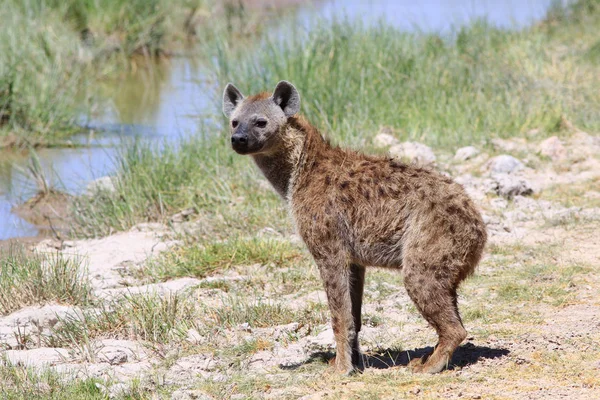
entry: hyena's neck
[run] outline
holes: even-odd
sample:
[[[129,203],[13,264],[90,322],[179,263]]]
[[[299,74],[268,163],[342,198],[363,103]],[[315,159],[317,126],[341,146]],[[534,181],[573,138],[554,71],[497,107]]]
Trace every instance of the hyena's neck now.
[[[288,123],[282,128],[283,132],[281,134],[284,139],[281,146],[275,152],[267,154],[260,154],[253,156],[254,160],[265,176],[281,197],[289,201],[291,196],[291,189],[296,178],[302,167],[311,156],[315,154],[315,148],[323,146],[327,146],[327,144],[317,130],[307,120],[299,116],[289,118]]]

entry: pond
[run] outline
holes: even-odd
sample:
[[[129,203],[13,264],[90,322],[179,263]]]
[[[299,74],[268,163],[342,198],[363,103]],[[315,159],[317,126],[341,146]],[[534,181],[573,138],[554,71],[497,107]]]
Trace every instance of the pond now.
[[[91,180],[110,174],[114,169],[114,161],[120,144],[128,138],[141,137],[151,140],[173,139],[196,132],[201,114],[214,106],[208,96],[201,67],[194,57],[174,58],[158,67],[151,73],[136,73],[123,80],[107,85],[102,90],[109,103],[103,115],[85,123],[85,132],[72,138],[72,142],[86,145],[85,147],[44,149],[38,151],[40,162],[50,182],[72,194],[81,194]],[[524,26],[542,18],[552,4],[553,0],[426,0],[422,1],[392,0],[349,0],[345,1],[322,1],[310,6],[299,7],[296,14],[297,22],[310,29],[311,22],[318,16],[328,19],[348,17],[349,19],[360,18],[366,23],[373,24],[383,20],[404,30],[415,30],[444,33],[473,19],[484,18],[491,24],[505,28],[516,28]],[[39,228],[25,221],[10,211],[12,207],[35,194],[36,186],[24,171],[30,161],[27,156],[5,155],[0,163],[0,240],[41,234]]]

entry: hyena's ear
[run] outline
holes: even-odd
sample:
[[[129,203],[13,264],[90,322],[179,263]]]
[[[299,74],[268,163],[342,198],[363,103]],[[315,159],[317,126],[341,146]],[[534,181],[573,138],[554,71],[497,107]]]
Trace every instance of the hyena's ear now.
[[[277,85],[273,93],[272,98],[275,103],[281,107],[286,117],[290,117],[294,115],[300,111],[300,96],[296,88],[290,83],[286,81],[280,81]]]
[[[243,94],[231,83],[228,83],[224,90],[223,97],[223,102],[222,109],[225,116],[229,118],[239,102],[243,100],[244,98]]]

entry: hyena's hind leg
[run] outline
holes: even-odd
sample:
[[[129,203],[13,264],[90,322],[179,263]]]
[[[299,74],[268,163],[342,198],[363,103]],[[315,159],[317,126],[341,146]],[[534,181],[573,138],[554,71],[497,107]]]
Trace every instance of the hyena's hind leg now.
[[[350,273],[349,277],[350,281],[350,290],[352,306],[352,312],[354,323],[355,336],[353,342],[351,343],[352,351],[352,364],[360,369],[363,367],[362,358],[360,352],[359,339],[359,335],[362,325],[361,313],[364,288],[365,274],[366,268],[357,264],[350,264]]]
[[[436,331],[439,338],[438,343],[430,356],[412,360],[409,366],[413,372],[432,373],[438,373],[447,367],[455,350],[466,337],[467,333],[462,323],[457,306],[457,294],[456,290],[459,282],[454,282],[451,276],[443,271],[432,269],[428,270],[427,265],[421,263],[405,265],[405,275],[404,279],[407,292],[422,315]]]

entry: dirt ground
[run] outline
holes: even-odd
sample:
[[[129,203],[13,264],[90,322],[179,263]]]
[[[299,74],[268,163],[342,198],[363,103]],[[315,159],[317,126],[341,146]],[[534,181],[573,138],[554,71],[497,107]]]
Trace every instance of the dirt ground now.
[[[87,257],[94,297],[100,301],[110,301],[121,296],[153,293],[163,297],[178,293],[194,310],[191,319],[201,320],[208,314],[220,315],[227,323],[205,329],[190,327],[179,340],[152,343],[112,333],[95,338],[96,356],[85,358],[75,348],[17,347],[13,333],[17,328],[31,331],[47,324],[45,333],[52,336],[52,325],[67,315],[79,315],[76,307],[54,304],[31,307],[0,318],[0,335],[5,359],[14,364],[53,369],[68,379],[101,378],[108,397],[119,398],[128,393],[133,382],[147,389],[150,397],[180,399],[240,399],[251,398],[292,399],[333,399],[348,398],[600,399],[600,155],[600,138],[577,131],[565,139],[495,141],[495,157],[474,150],[470,155],[437,154],[436,167],[460,181],[482,209],[491,239],[477,273],[462,286],[459,307],[470,336],[456,352],[447,370],[435,376],[411,374],[406,368],[408,361],[431,351],[437,337],[417,312],[403,288],[401,274],[383,270],[368,270],[363,315],[365,325],[360,335],[366,368],[354,376],[342,377],[330,373],[328,362],[335,352],[324,296],[315,266],[308,260],[301,265],[281,268],[276,265],[235,265],[226,271],[201,279],[190,277],[152,283],[139,273],[140,267],[182,243],[171,227],[144,223],[129,231],[101,239],[64,242],[41,241],[35,251]],[[246,309],[247,323],[231,316],[250,304],[255,314],[280,304],[285,310],[262,320]],[[275,239],[297,244],[297,238],[274,235]]]

